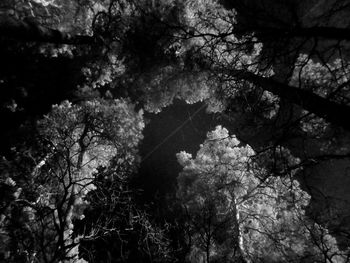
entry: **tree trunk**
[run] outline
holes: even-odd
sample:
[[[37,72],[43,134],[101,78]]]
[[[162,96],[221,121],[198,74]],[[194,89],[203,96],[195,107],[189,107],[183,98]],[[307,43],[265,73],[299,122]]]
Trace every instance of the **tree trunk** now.
[[[309,91],[278,82],[272,78],[262,77],[250,72],[241,70],[230,70],[226,73],[241,80],[245,80],[254,84],[260,87],[264,90],[268,91],[292,103],[297,105],[310,112],[326,120],[326,121],[339,126],[350,132],[350,106],[338,104]]]
[[[74,248],[78,245],[74,245],[78,242],[75,242],[80,238],[72,236],[73,228],[73,213],[75,206],[76,208],[79,192],[78,186],[81,174],[81,170],[84,164],[83,163],[85,152],[86,154],[87,147],[84,142],[84,138],[85,139],[89,131],[89,127],[86,123],[87,123],[87,117],[85,117],[85,125],[84,129],[78,141],[79,148],[79,152],[76,166],[76,170],[72,174],[72,178],[69,178],[71,186],[69,190],[70,194],[68,201],[65,222],[66,223],[65,230],[66,235],[65,238],[65,246],[66,250],[65,253],[65,257],[69,260],[65,260],[62,262],[68,263],[78,259],[78,255]]]
[[[80,45],[85,44],[91,44],[95,42],[95,38],[91,36],[85,35],[72,35],[68,33],[58,30],[45,27],[38,24],[33,21],[26,20],[22,21],[9,16],[0,16],[0,36],[4,36],[14,38],[18,40],[27,41],[42,42],[58,44]]]
[[[233,205],[234,213],[233,217],[234,223],[235,246],[236,252],[235,254],[237,262],[246,262],[244,246],[242,232],[241,234],[240,218],[239,209],[238,211],[236,203],[236,199],[234,196],[233,201]]]

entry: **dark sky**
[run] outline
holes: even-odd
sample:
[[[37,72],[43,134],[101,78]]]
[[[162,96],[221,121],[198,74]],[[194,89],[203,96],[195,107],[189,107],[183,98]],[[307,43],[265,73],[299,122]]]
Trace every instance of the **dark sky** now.
[[[176,182],[176,178],[181,170],[181,166],[177,163],[176,153],[183,151],[189,152],[195,155],[199,148],[199,145],[205,140],[207,132],[213,129],[219,122],[214,114],[207,114],[203,103],[198,103],[190,105],[182,101],[176,100],[174,104],[164,109],[159,114],[146,114],[146,118],[151,120],[144,130],[144,139],[142,142],[140,150],[143,160],[140,168],[138,186],[144,190],[145,195],[143,195],[144,201],[164,201],[165,195],[174,193]]]

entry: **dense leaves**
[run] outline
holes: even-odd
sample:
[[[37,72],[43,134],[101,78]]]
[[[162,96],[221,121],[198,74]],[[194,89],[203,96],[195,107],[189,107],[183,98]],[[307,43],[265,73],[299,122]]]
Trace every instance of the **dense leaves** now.
[[[131,0],[5,0],[0,3],[0,117],[8,120],[1,133],[0,223],[1,260],[12,262],[184,262],[348,262],[350,238],[348,173],[349,163],[349,46],[350,6],[347,0],[314,1],[194,0],[141,1]],[[167,205],[155,209],[155,203],[145,204],[145,193],[134,185],[140,175],[139,165],[148,155],[139,157],[138,148],[143,138],[143,111],[158,113],[172,104],[176,98],[189,104],[201,102],[225,124],[210,132],[194,157],[185,151],[176,154],[182,169],[173,191],[154,200]],[[189,116],[187,121],[147,152],[152,154],[195,116]],[[153,176],[156,181],[159,172],[155,166]]]
[[[187,214],[190,234],[191,257],[203,255],[207,262],[228,262],[242,260],[249,262],[323,262],[329,258],[334,258],[335,262],[347,262],[347,252],[341,252],[337,247],[336,241],[325,229],[308,219],[305,214],[305,209],[309,202],[310,196],[300,188],[300,184],[295,180],[287,176],[283,177],[269,176],[264,169],[259,168],[253,161],[254,151],[248,146],[243,146],[234,136],[230,136],[225,128],[218,126],[214,131],[210,132],[194,159],[190,154],[183,152],[178,154],[179,163],[183,166],[183,171],[178,178],[179,185],[178,196],[183,203]],[[199,262],[193,259],[192,262]]]
[[[14,187],[13,199],[10,195],[6,201],[3,222],[6,230],[5,236],[15,234],[11,231],[17,231],[12,221],[17,217],[15,213],[26,214],[28,216],[19,216],[18,224],[29,232],[24,236],[17,236],[21,241],[28,244],[21,246],[18,240],[18,248],[13,248],[7,258],[16,261],[12,257],[19,253],[26,253],[30,257],[46,262],[55,262],[65,258],[73,260],[78,256],[76,248],[79,243],[80,237],[75,237],[73,233],[73,219],[83,219],[84,209],[88,203],[84,198],[90,191],[96,189],[94,182],[98,167],[108,167],[111,161],[118,156],[122,156],[121,163],[128,166],[133,166],[137,161],[137,145],[142,136],[141,132],[144,126],[141,112],[135,113],[133,106],[125,100],[105,101],[99,100],[85,102],[79,105],[73,105],[67,101],[53,107],[51,112],[38,122],[38,140],[42,152],[35,152],[39,149],[29,149],[26,153],[18,152],[13,162],[4,160],[4,165],[8,166],[4,173],[2,179],[6,185]],[[121,167],[120,160],[115,159],[116,167]],[[122,167],[119,176],[124,176]],[[83,236],[92,234],[83,232]]]

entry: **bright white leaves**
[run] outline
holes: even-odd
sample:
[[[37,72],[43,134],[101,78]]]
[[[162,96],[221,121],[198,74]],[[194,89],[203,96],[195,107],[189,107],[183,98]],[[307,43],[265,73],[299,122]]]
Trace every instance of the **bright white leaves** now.
[[[178,159],[180,163],[184,168],[178,179],[178,190],[177,195],[183,203],[192,219],[191,222],[191,227],[196,230],[192,233],[193,245],[193,249],[201,249],[203,252],[208,249],[208,244],[210,244],[210,257],[217,259],[222,256],[227,256],[233,260],[238,254],[232,255],[233,247],[237,245],[239,236],[236,230],[236,202],[244,197],[252,186],[257,184],[254,182],[248,182],[254,178],[249,174],[253,171],[249,168],[250,160],[250,156],[255,152],[248,146],[239,146],[240,142],[233,136],[229,136],[228,130],[219,126],[213,131],[208,133],[206,141],[201,146],[195,158],[184,152],[177,154]]]
[[[235,24],[235,12],[232,10],[227,10],[215,0],[189,0],[185,2],[185,12],[184,17],[188,25],[194,29],[199,33],[208,34],[217,34],[230,32]],[[205,39],[197,39],[201,44],[205,44]]]
[[[51,5],[55,5],[55,0],[31,0],[34,2],[42,5],[46,7],[47,6]]]
[[[235,18],[236,14],[234,10],[226,10],[218,1],[212,0],[189,0],[185,2],[185,17],[186,23],[192,32],[193,37],[189,39],[188,43],[184,44],[183,48],[188,48],[192,46],[196,46],[200,47],[202,53],[208,55],[212,62],[222,65],[248,70],[255,71],[256,69],[255,61],[262,49],[262,44],[254,40],[252,52],[246,52],[244,49],[240,50],[245,40],[244,38],[238,39],[234,33],[234,30],[236,22]]]
[[[226,103],[221,96],[216,95],[223,90],[234,91],[234,94],[230,94],[230,98],[235,95],[237,89],[242,89],[242,83],[227,76],[223,68],[248,70],[253,72],[257,72],[257,61],[262,48],[262,44],[255,41],[249,52],[244,49],[246,39],[238,39],[234,33],[235,21],[235,12],[224,8],[218,1],[212,0],[187,0],[182,2],[183,8],[182,20],[185,30],[177,32],[178,38],[171,46],[176,48],[176,55],[187,67],[190,63],[194,68],[185,69],[189,74],[172,66],[168,66],[158,69],[153,75],[151,83],[146,85],[146,110],[154,112],[159,112],[162,108],[171,104],[174,98],[179,98],[185,100],[189,103],[193,103],[201,101],[206,101],[209,112],[222,112],[226,107]],[[213,71],[209,73],[202,70],[206,67],[205,71],[211,67]],[[206,63],[206,66],[198,66],[202,62]],[[196,58],[200,58],[201,62],[197,64]],[[204,73],[195,75],[199,70]],[[193,62],[188,62],[189,58]]]
[[[84,102],[79,105],[73,105],[67,101],[53,107],[51,112],[42,120],[38,122],[39,132],[49,143],[52,148],[52,158],[60,154],[60,170],[55,172],[59,179],[63,179],[66,184],[79,184],[80,191],[84,194],[94,188],[90,183],[96,170],[100,166],[107,167],[114,156],[120,155],[131,163],[135,161],[135,155],[139,141],[143,138],[142,133],[144,126],[142,111],[135,113],[134,107],[126,100],[116,100],[112,101],[98,100]]]
[[[249,146],[239,147],[240,142],[233,136],[228,135],[228,130],[218,125],[215,130],[207,134],[207,140],[201,146],[197,154],[195,159],[191,159],[189,154],[182,152],[177,155],[179,160],[182,160],[182,164],[185,158],[187,166],[184,166],[184,173],[201,172],[200,180],[207,181],[215,181],[219,180],[228,184],[235,182],[239,182],[241,178],[248,177],[243,175],[253,172],[248,169],[250,164],[250,156],[254,154],[254,151]],[[213,176],[214,173],[218,176]]]
[[[207,133],[207,139],[212,140],[217,140],[224,139],[229,137],[229,134],[227,129],[222,127],[223,126],[217,126],[215,130]],[[234,139],[232,140],[235,146],[236,145],[239,143],[238,140]]]
[[[181,166],[186,167],[186,166],[191,164],[192,154],[188,153],[184,151],[179,152],[181,153],[176,154],[177,158],[178,161]]]
[[[255,153],[250,146],[241,144],[234,136],[230,136],[227,130],[219,126],[213,131],[208,133],[207,138],[201,146],[195,158],[185,152],[178,153],[177,157],[183,169],[178,178],[178,196],[186,208],[190,216],[196,218],[209,215],[202,213],[211,207],[211,214],[206,220],[212,225],[219,222],[230,222],[221,233],[231,233],[232,246],[239,246],[243,257],[246,261],[283,262],[290,260],[297,262],[302,256],[307,256],[312,260],[321,259],[325,256],[336,255],[341,258],[334,239],[322,227],[311,221],[305,215],[305,208],[310,200],[310,196],[301,189],[297,181],[289,177],[268,176],[266,171],[253,162],[252,157]],[[211,256],[222,252],[218,251],[220,244],[213,238],[211,245]],[[315,238],[316,235],[324,235],[318,239],[324,241],[323,248]],[[196,235],[204,235],[199,231],[193,234],[193,239],[197,240]],[[202,247],[199,240],[195,247]],[[194,224],[199,224],[198,218]],[[198,225],[194,229],[201,229]],[[322,249],[327,246],[327,250]]]
[[[40,198],[36,205],[41,205],[54,210],[57,223],[64,230],[65,244],[68,245],[73,242],[77,243],[77,238],[72,238],[73,218],[82,219],[84,210],[88,204],[84,199],[87,193],[96,188],[93,184],[94,175],[99,167],[108,167],[111,161],[115,159],[118,164],[119,158],[131,165],[135,165],[136,161],[138,143],[143,138],[142,133],[144,126],[142,111],[136,112],[133,105],[127,100],[122,99],[110,101],[99,99],[83,102],[77,105],[73,105],[67,101],[53,107],[50,113],[38,122],[38,131],[49,147],[49,152],[44,165],[35,174],[36,180],[46,176],[45,184],[41,185]],[[77,258],[77,254],[72,256],[73,250],[69,250],[69,255]],[[62,226],[60,222],[65,222]]]
[[[103,100],[93,100],[77,105],[72,105],[70,102],[66,101],[59,105],[53,106],[52,110],[43,120],[39,121],[39,130],[40,134],[50,141],[55,148],[59,150],[67,149],[71,151],[71,157],[75,157],[79,154],[75,151],[84,151],[96,164],[105,166],[110,159],[117,153],[118,148],[123,151],[126,149],[130,150],[135,148],[142,137],[142,131],[144,127],[143,116],[143,112],[135,113],[134,107],[126,100],[115,100],[111,102]],[[77,159],[73,162],[77,165]]]
[[[144,87],[145,93],[143,100],[145,101],[145,110],[155,113],[159,113],[163,108],[172,104],[175,99],[180,99],[185,101],[189,104],[203,101],[207,101],[208,105],[214,105],[213,98],[215,92],[212,81],[209,80],[207,73],[191,72],[186,72],[181,68],[173,66],[165,66],[152,71],[152,76],[149,81],[147,75],[145,79],[139,79]]]
[[[16,206],[19,210],[12,216],[19,216],[20,223],[24,228],[17,233],[23,234],[23,242],[30,244],[29,256],[38,259],[32,261],[54,261],[65,256],[71,257],[70,262],[78,262],[78,246],[82,236],[73,235],[74,219],[83,219],[85,209],[89,204],[85,198],[88,192],[96,188],[94,185],[97,169],[101,166],[107,167],[113,164],[109,180],[125,178],[129,174],[127,170],[134,169],[138,162],[137,153],[138,142],[142,139],[142,131],[144,127],[143,111],[136,112],[130,101],[125,99],[109,100],[96,99],[75,104],[65,101],[59,105],[54,105],[49,113],[37,123],[37,135],[31,142],[34,147],[24,151],[16,150],[17,156],[13,162],[2,161],[0,165],[6,167],[4,175],[6,179],[5,183],[12,189],[10,201],[15,200],[20,200]],[[84,235],[95,239],[100,233],[93,230],[85,230]],[[2,216],[0,220],[3,225],[7,219]],[[10,210],[6,215],[10,218]],[[22,249],[20,244],[18,252]]]
[[[242,235],[244,240],[244,249],[247,257],[252,259],[257,258],[270,262],[283,262],[290,258],[297,258],[309,252],[313,245],[309,238],[309,234],[303,223],[309,224],[304,209],[309,202],[310,196],[305,192],[301,190],[298,182],[286,177],[270,177],[263,182],[250,192],[245,201],[239,205]],[[317,254],[314,250],[311,254]]]
[[[179,162],[184,168],[178,179],[179,181],[179,188],[186,187],[184,188],[191,187],[190,185],[183,185],[182,180],[186,180],[187,177],[194,175],[197,176],[196,183],[214,183],[212,184],[220,183],[229,185],[231,187],[237,187],[241,180],[251,176],[245,174],[247,173],[251,173],[248,168],[250,162],[249,157],[255,153],[249,146],[243,147],[238,147],[240,142],[233,136],[228,135],[228,130],[218,125],[215,130],[208,133],[206,141],[201,146],[194,160],[191,155],[185,152],[180,152],[177,156]],[[178,194],[181,195],[183,194],[180,189]],[[214,185],[209,184],[209,187],[213,187]]]

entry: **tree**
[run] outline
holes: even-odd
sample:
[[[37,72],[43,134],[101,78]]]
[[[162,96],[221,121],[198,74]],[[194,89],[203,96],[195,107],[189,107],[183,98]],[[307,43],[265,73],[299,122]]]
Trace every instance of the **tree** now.
[[[185,152],[178,153],[178,158],[183,170],[178,179],[179,186],[178,195],[188,213],[191,232],[192,251],[205,253],[207,262],[236,262],[240,260],[244,262],[323,262],[324,260],[332,262],[347,262],[347,251],[343,252],[338,249],[335,239],[322,227],[308,218],[305,213],[305,207],[309,204],[310,196],[300,188],[300,184],[294,179],[287,176],[280,176],[272,175],[255,163],[254,158],[255,154],[251,147],[242,145],[234,136],[230,136],[225,128],[219,126],[213,131],[207,134],[207,138],[194,158]]]
[[[84,232],[81,236],[76,236],[73,231],[74,225],[74,220],[82,219],[84,210],[88,203],[84,198],[88,193],[96,188],[94,182],[98,167],[108,167],[115,156],[122,158],[119,162],[125,162],[130,166],[134,165],[137,157],[137,145],[142,136],[143,123],[142,112],[136,113],[132,105],[126,100],[105,101],[101,100],[86,101],[79,105],[73,105],[67,101],[53,107],[52,111],[38,123],[39,144],[42,151],[29,150],[18,155],[9,165],[9,170],[5,176],[4,180],[13,180],[17,189],[22,189],[22,193],[7,205],[4,229],[8,229],[8,234],[12,239],[9,244],[17,239],[18,243],[14,248],[9,248],[9,251],[20,251],[16,254],[26,253],[27,257],[39,260],[43,262],[56,262],[64,260],[73,261],[78,260],[77,249],[81,238],[93,235],[95,229],[90,229],[91,233]],[[14,260],[15,254],[10,253],[9,260]],[[14,230],[17,223],[21,228]],[[16,218],[16,213],[21,216]]]
[[[151,20],[151,13],[156,9],[146,2],[139,6],[131,1],[110,1],[103,6],[93,9],[94,13],[88,13],[88,22],[83,29],[67,30],[67,25],[62,22],[62,12],[58,13],[54,6],[46,6],[53,19],[47,23],[40,9],[33,8],[30,1],[25,3],[20,1],[19,6],[25,8],[17,10],[15,15],[7,14],[1,17],[0,30],[3,34],[1,40],[6,48],[6,55],[23,51],[30,61],[37,62],[23,69],[24,73],[29,68],[39,75],[41,59],[47,61],[68,60],[79,73],[56,74],[69,81],[68,97],[74,100],[84,100],[78,105],[71,105],[67,102],[54,108],[47,119],[39,122],[40,145],[28,150],[35,162],[41,164],[36,168],[31,162],[31,158],[20,152],[16,160],[7,164],[11,174],[17,177],[16,184],[34,196],[29,202],[36,202],[35,189],[26,182],[18,183],[19,178],[30,178],[42,187],[43,204],[33,205],[35,219],[48,229],[42,232],[43,227],[35,224],[33,217],[30,221],[29,228],[43,244],[36,244],[33,239],[28,238],[25,231],[19,231],[28,246],[19,247],[19,251],[29,251],[30,257],[36,257],[49,262],[77,259],[80,241],[87,243],[83,238],[97,239],[107,233],[90,228],[95,218],[91,217],[84,223],[91,232],[74,233],[72,228],[83,216],[83,212],[89,205],[84,198],[91,191],[90,197],[98,193],[124,193],[114,184],[117,189],[109,188],[108,182],[99,182],[100,189],[96,189],[97,166],[110,166],[109,162],[114,159],[116,153],[129,159],[129,165],[135,165],[136,143],[140,140],[141,120],[139,115],[133,116],[131,108],[125,106],[125,112],[120,105],[129,104],[125,102],[113,109],[108,109],[109,102],[92,99],[100,96],[99,90],[104,95],[103,87],[111,84],[117,74],[124,73],[121,59],[138,54],[142,62],[145,58],[149,66],[149,58],[141,55],[139,43],[140,37],[146,37],[141,26],[153,27],[152,22],[140,23],[141,18]],[[134,230],[120,229],[131,235],[126,238],[130,240],[126,247],[131,250],[130,257],[138,255],[135,251],[136,243],[142,251],[141,255],[155,261],[164,247],[163,232],[154,226],[142,210],[134,207],[126,192],[124,198],[130,203],[124,205],[123,200],[117,200],[111,207],[125,208],[133,213],[138,213],[139,219],[132,218],[130,214],[107,214],[117,220],[134,220]],[[19,99],[10,92],[10,96],[4,98],[7,111],[27,116],[26,108],[22,106]],[[18,203],[9,200],[6,221],[11,237],[9,242],[5,241],[6,245],[17,240],[12,227],[16,223],[12,212]],[[109,227],[108,238],[117,238],[116,230],[108,217],[104,225]],[[7,72],[1,83],[10,88],[14,86],[12,74]],[[31,177],[17,171],[22,167],[16,161],[29,159],[23,170],[30,171]],[[21,203],[17,211],[21,220],[17,225],[27,225],[21,212],[27,206]],[[28,93],[27,86],[36,87],[38,85],[19,79],[25,83],[21,89]],[[69,16],[72,10],[67,7],[67,1],[57,1],[56,4],[63,5]],[[150,50],[159,43],[153,42],[153,36],[147,38],[151,45]],[[42,149],[45,154],[37,157],[36,147]],[[137,67],[138,63],[134,57],[129,66]],[[86,1],[85,11],[90,8],[89,4],[100,1]],[[121,126],[127,129],[117,134],[113,133]],[[39,209],[48,210],[47,213],[37,215]],[[30,13],[21,13],[29,4]],[[159,28],[150,32],[157,34],[163,29]],[[12,252],[5,258],[14,260]],[[122,45],[118,42],[120,37],[124,37]],[[65,77],[74,75],[74,81]],[[52,87],[57,84],[48,82],[48,86]],[[129,52],[122,56],[120,50]],[[21,77],[17,70],[13,75]],[[60,222],[51,222],[54,217]],[[134,68],[127,73],[134,74]],[[17,247],[11,249],[7,251],[16,251]],[[120,96],[119,88],[115,93]],[[90,199],[98,203],[95,197]],[[104,24],[111,19],[111,24]],[[123,122],[118,127],[118,121]]]
[[[9,149],[11,144],[7,142],[26,120],[32,121],[46,112],[51,105],[68,98],[73,101],[90,101],[97,97],[112,98],[129,97],[137,106],[156,113],[179,97],[189,102],[206,101],[209,111],[221,112],[229,124],[229,128],[241,141],[251,145],[265,174],[313,177],[322,173],[323,179],[343,175],[339,185],[327,184],[324,196],[335,194],[340,184],[345,193],[349,150],[346,146],[349,141],[347,114],[349,110],[348,77],[349,73],[347,25],[348,3],[343,0],[333,0],[318,4],[302,1],[210,1],[151,1],[115,0],[107,1],[89,0],[83,1],[5,0],[0,5],[0,49],[4,58],[0,69],[1,101],[1,116],[10,116],[11,120],[2,137]],[[227,219],[230,215],[219,217],[215,199],[224,199],[224,195],[218,193],[212,194],[212,188],[202,183],[201,190],[210,197],[208,202],[195,209],[201,230],[195,238],[211,258],[210,250],[214,244],[224,250],[229,246],[216,237],[238,224]],[[65,137],[61,134],[39,129],[47,139],[37,147],[43,154],[29,152],[34,158],[36,165],[26,153],[21,159],[28,175],[43,159],[46,163],[38,166],[39,176],[46,168],[51,174],[59,165],[66,167],[68,162],[45,143]],[[0,206],[3,213],[17,213],[21,219],[16,224],[22,226],[27,223],[22,208],[11,210],[21,189],[29,189],[27,182],[10,181],[5,175],[1,183],[6,201]],[[95,166],[88,172],[78,163],[91,153],[85,147],[84,129],[78,131],[68,142],[75,146],[68,151],[76,151],[76,159],[72,158],[75,170],[94,178]],[[68,105],[59,118],[81,114],[75,107],[70,112]],[[294,181],[270,180],[273,189],[282,184],[294,185]],[[45,126],[64,127],[66,121],[53,122],[42,122]],[[64,181],[48,183],[51,192]],[[300,162],[289,163],[291,155],[300,158]],[[53,88],[59,96],[45,97]],[[313,197],[311,203],[315,202],[316,191],[306,188]],[[63,188],[69,192],[82,189],[68,186]],[[27,241],[21,245],[27,249],[34,241]],[[203,218],[208,218],[212,226],[208,229]],[[19,177],[28,178],[25,173],[16,171]],[[10,164],[5,168],[11,170],[18,166]],[[337,167],[330,172],[322,167]],[[238,245],[237,238],[227,242]],[[102,114],[101,118],[108,120],[112,117]],[[101,108],[98,103],[88,109]],[[271,190],[274,196],[283,195]],[[329,234],[321,226],[321,233]],[[61,170],[62,178],[68,177]],[[325,219],[322,226],[329,226]],[[94,165],[106,165],[93,161]],[[83,180],[83,184],[95,184]],[[71,193],[61,200],[69,199]],[[256,228],[262,228],[258,221]],[[67,205],[66,210],[75,206]]]
[[[297,59],[300,54],[309,53],[308,59],[315,59],[325,60],[317,49],[300,49],[297,44],[305,38],[310,39],[304,31],[309,30],[317,37],[320,30],[312,27],[313,31],[303,27],[287,28],[274,26],[282,20],[275,14],[280,5],[274,6],[270,19],[274,24],[269,24],[265,17],[252,20],[249,26],[244,27],[240,21],[246,21],[250,14],[247,9],[251,6],[249,1],[241,1],[237,4],[237,15],[232,11],[228,11],[213,1],[185,1],[181,3],[151,4],[143,3],[137,4],[132,1],[111,1],[100,7],[100,11],[91,19],[93,24],[86,26],[91,28],[93,40],[89,44],[101,41],[98,45],[101,49],[101,56],[114,54],[117,60],[127,59],[126,66],[128,75],[128,70],[135,72],[135,65],[139,64],[144,69],[149,66],[151,60],[155,65],[150,72],[152,80],[156,85],[145,86],[149,89],[157,89],[160,84],[159,77],[168,79],[170,75],[175,75],[182,71],[176,64],[180,62],[185,62],[187,68],[191,62],[202,70],[212,71],[222,79],[230,79],[224,83],[232,91],[232,85],[242,82],[247,82],[264,90],[272,93],[281,99],[297,105],[327,121],[348,129],[346,120],[339,117],[339,112],[349,112],[347,105],[313,92],[285,83],[293,73]],[[71,44],[79,44],[75,39],[86,38],[60,32],[51,32],[49,28],[34,29],[34,31],[40,33],[48,32],[48,37],[38,37],[37,41],[51,42],[50,35],[56,36],[63,45],[66,39]],[[267,38],[271,31],[283,31],[283,38],[291,42],[288,47],[295,50],[283,50],[276,48],[276,38]],[[5,30],[7,24],[24,24],[21,27],[31,30],[32,27],[24,25],[26,21],[14,22],[12,18],[4,17],[4,31],[16,34],[15,25],[11,31]],[[293,22],[293,7],[298,8],[297,4],[293,5],[286,1],[286,24]],[[344,78],[337,77],[338,85],[333,89],[336,93],[340,92],[346,85]],[[268,11],[264,9],[266,3],[262,2],[255,8],[261,11],[262,15]],[[148,44],[141,47],[149,49],[146,56],[139,44],[141,39]],[[269,26],[266,30],[256,25],[260,20]],[[149,74],[142,74],[141,83],[149,78]],[[145,30],[150,30],[152,37],[141,33]],[[21,32],[18,36],[31,35],[34,39],[36,34],[28,34]],[[277,50],[278,54],[270,54],[272,49]],[[283,73],[283,67],[287,67],[288,73]],[[172,91],[169,95],[174,96],[177,92]],[[137,92],[146,92],[138,87]],[[133,81],[133,86],[138,85],[137,81]],[[346,49],[342,45],[338,51]],[[274,60],[284,60],[282,64]],[[289,33],[298,30],[302,33]],[[322,64],[330,63],[329,59]],[[123,23],[123,28],[117,25]],[[90,8],[87,3],[85,8]],[[175,16],[181,17],[176,20]],[[346,71],[341,74],[345,76]]]
[[[187,37],[192,48],[198,51],[194,53],[192,60],[197,61],[197,65],[205,70],[214,71],[224,81],[221,85],[227,89],[227,94],[234,97],[238,86],[242,83],[247,82],[258,88],[271,93],[283,100],[297,105],[329,122],[347,129],[346,120],[339,119],[339,113],[349,111],[347,103],[341,103],[309,89],[306,91],[302,86],[305,79],[298,79],[300,86],[292,86],[289,82],[300,54],[307,54],[307,58],[298,64],[306,63],[312,59],[319,59],[327,68],[327,63],[331,64],[333,60],[329,58],[326,60],[320,56],[320,51],[313,49],[307,50],[299,48],[297,43],[293,42],[294,36],[284,32],[283,36],[289,41],[288,46],[291,50],[280,50],[276,46],[279,40],[274,37],[266,39],[269,33],[268,29],[260,32],[259,26],[254,24],[258,18],[250,22],[256,26],[245,28],[245,24],[241,25],[239,20],[241,13],[237,9],[238,15],[231,11],[227,11],[213,1],[203,1],[203,3],[196,3],[189,7],[190,18],[188,22]],[[342,67],[343,71],[337,70],[338,77],[326,79],[331,83],[336,80],[339,85],[333,85],[335,90],[330,89],[329,93],[341,91],[347,84],[345,78],[348,69]],[[328,67],[329,73],[333,75],[335,71]],[[275,60],[286,60],[283,65]],[[283,73],[283,67],[287,67],[288,73]],[[340,46],[339,50],[345,51],[346,47]],[[279,54],[268,53],[273,49]],[[269,17],[277,24],[279,20]],[[327,113],[321,113],[322,109],[327,109]],[[293,12],[288,7],[286,12]],[[297,70],[293,75],[298,76]],[[275,29],[271,25],[271,32]],[[288,56],[294,59],[283,58]],[[244,27],[240,33],[240,27]],[[302,70],[303,66],[298,69]]]
[[[312,203],[317,202],[317,190],[309,190],[315,186],[315,177],[320,182],[327,178],[339,176],[339,180],[333,180],[333,184],[328,184],[322,191],[335,198],[349,200],[345,195],[340,196],[337,189],[347,177],[345,172],[334,172],[335,167],[348,167],[349,147],[340,147],[349,137],[346,120],[339,117],[348,110],[348,40],[344,38],[340,39],[327,33],[327,28],[347,30],[347,23],[340,23],[341,18],[348,10],[346,1],[332,1],[318,5],[297,1],[220,1],[226,4],[231,4],[227,10],[214,1],[191,1],[188,10],[189,18],[184,29],[182,50],[184,58],[191,62],[194,70],[207,72],[215,98],[222,104],[221,108],[229,123],[227,127],[241,140],[251,145],[258,154],[267,151],[276,152],[275,148],[281,145],[290,150],[294,156],[299,157],[305,168],[302,173],[308,182],[314,180],[308,191],[313,195]],[[345,219],[348,213],[345,205],[339,209]],[[332,163],[333,171],[322,171],[321,167],[326,167]],[[347,187],[341,186],[345,193]],[[322,113],[323,109],[327,109],[327,113]]]
[[[140,193],[130,185],[130,181],[137,171],[136,163],[129,163],[127,159],[121,156],[115,158],[110,167],[100,170],[94,184],[96,188],[88,193],[85,199],[89,204],[84,211],[84,218],[76,223],[74,232],[78,235],[82,237],[79,249],[81,256],[90,262],[133,262],[137,261],[148,262],[168,262],[171,258],[170,251],[168,247],[169,242],[166,236],[167,229],[154,224],[146,209],[137,204],[135,200]],[[87,235],[84,233],[94,233]]]

